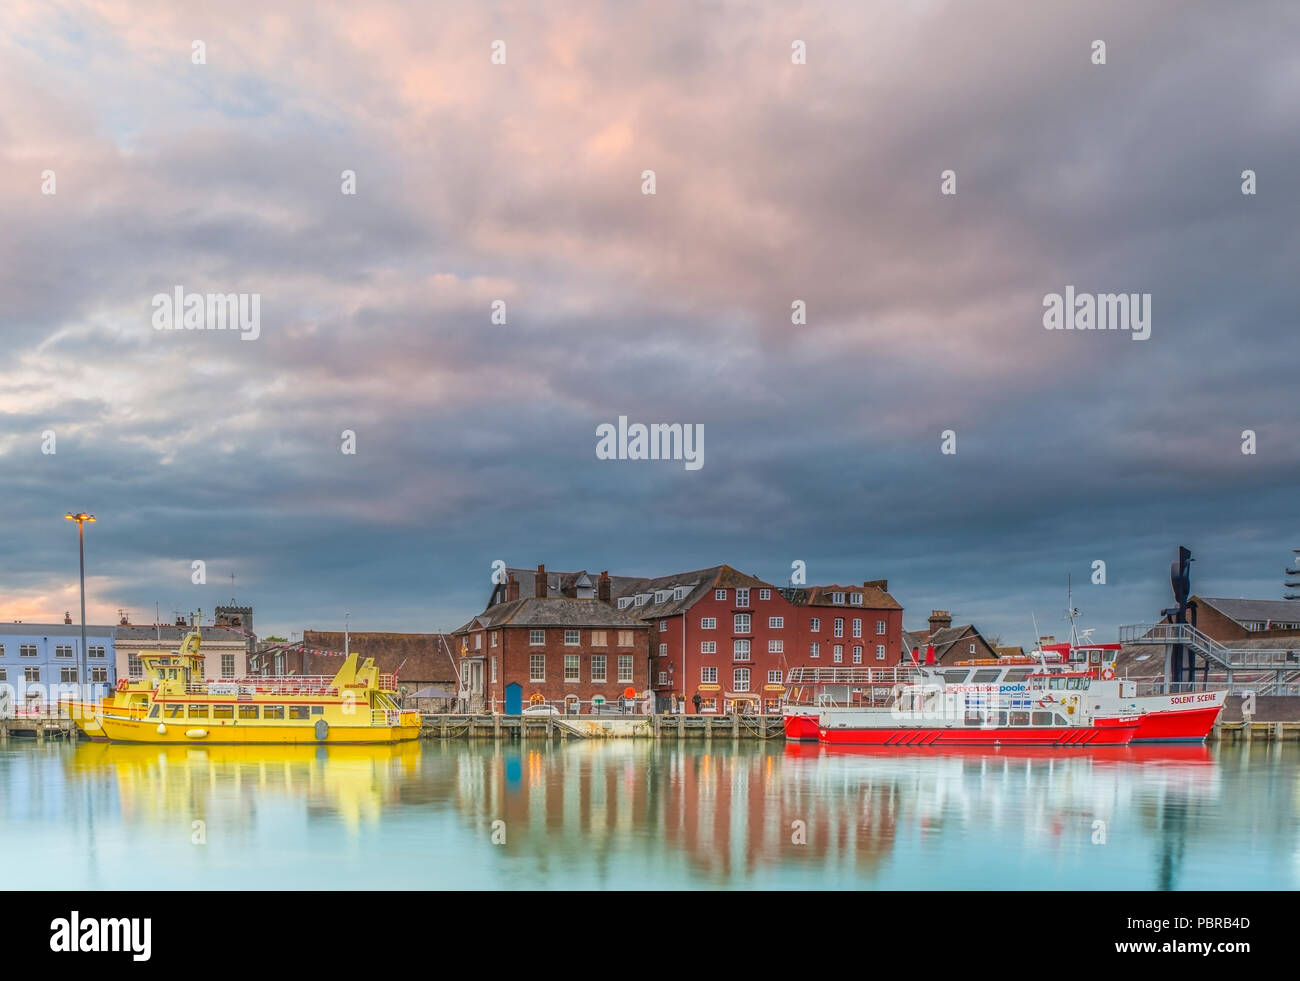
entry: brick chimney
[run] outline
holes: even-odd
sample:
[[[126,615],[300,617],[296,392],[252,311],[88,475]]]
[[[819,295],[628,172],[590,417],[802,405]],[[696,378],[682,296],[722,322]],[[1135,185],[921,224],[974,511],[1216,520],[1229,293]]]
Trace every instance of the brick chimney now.
[[[597,586],[597,598],[603,602],[610,603],[612,598],[612,582],[607,571],[602,571],[599,578]]]
[[[69,611],[65,611],[65,616],[64,623],[69,625],[73,622]]]
[[[511,602],[519,599],[520,589],[520,585],[513,573],[509,573],[506,585],[506,602]]]
[[[888,579],[878,579],[880,580],[867,581],[863,583],[864,588],[870,588],[874,587],[879,589],[884,592],[888,592]]]
[[[546,572],[544,564],[539,564],[535,576],[535,598],[542,599],[546,598],[548,593]]]
[[[952,620],[951,615],[948,611],[940,610],[933,610],[929,618],[930,634],[932,637],[938,630],[950,628]]]

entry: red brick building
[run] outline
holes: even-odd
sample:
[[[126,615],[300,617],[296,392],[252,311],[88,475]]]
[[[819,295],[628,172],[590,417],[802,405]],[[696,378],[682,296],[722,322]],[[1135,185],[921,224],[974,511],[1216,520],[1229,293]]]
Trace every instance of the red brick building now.
[[[930,616],[928,628],[905,633],[905,657],[911,658],[907,652],[917,648],[919,660],[924,661],[927,656],[927,648],[932,645],[935,650],[935,662],[941,664],[949,664],[959,660],[976,659],[997,659],[1000,655],[998,649],[988,642],[973,624],[953,626],[951,614],[944,610],[933,610]]]
[[[571,596],[558,589],[550,591],[544,565],[528,574],[531,595],[520,596],[521,582],[512,571],[506,582],[495,588],[486,609],[454,633],[460,658],[462,685],[468,699],[467,710],[512,713],[543,702],[571,715],[606,710],[625,704],[628,690],[634,692],[632,702],[640,703],[649,687],[649,629],[647,623],[619,610],[608,601],[610,581],[606,574],[601,582],[605,601],[597,597],[597,585],[583,573],[570,578]]]
[[[902,652],[902,608],[887,591],[885,580],[869,581],[860,586],[779,587],[725,565],[656,578],[611,577],[602,572],[594,581],[587,572],[559,573],[518,569],[507,570],[512,582],[494,589],[493,602],[511,587],[540,596],[575,598],[586,595],[610,604],[615,611],[648,627],[649,677],[659,711],[698,711],[706,713],[738,711],[780,711],[786,670],[799,666],[887,666],[899,663]]]

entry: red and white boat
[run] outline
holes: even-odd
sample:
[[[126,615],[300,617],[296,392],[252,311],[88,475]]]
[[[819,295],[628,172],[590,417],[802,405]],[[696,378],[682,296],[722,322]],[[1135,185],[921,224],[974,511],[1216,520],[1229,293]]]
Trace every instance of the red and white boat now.
[[[878,745],[1018,745],[1022,746],[1121,745],[1131,742],[1203,742],[1226,699],[1227,690],[1202,690],[1183,693],[1138,695],[1136,682],[1116,678],[1115,665],[1119,644],[1048,644],[1032,655],[934,665],[932,647],[927,653],[927,663],[888,669],[844,668],[817,669],[797,668],[788,672],[785,723],[787,739],[833,744]]]

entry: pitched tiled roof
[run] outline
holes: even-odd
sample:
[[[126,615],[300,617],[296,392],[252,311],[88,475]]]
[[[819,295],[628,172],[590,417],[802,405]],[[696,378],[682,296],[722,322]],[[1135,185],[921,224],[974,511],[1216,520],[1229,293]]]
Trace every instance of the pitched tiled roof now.
[[[1244,622],[1263,621],[1300,622],[1300,601],[1284,600],[1261,600],[1203,597],[1194,597],[1198,602],[1212,607],[1229,618],[1239,623]]]
[[[577,599],[560,596],[543,599],[528,597],[492,606],[455,631],[457,635],[479,626],[491,628],[504,625],[519,626],[559,626],[629,628],[644,628],[647,624],[611,605],[594,599]]]
[[[790,602],[796,605],[821,606],[832,606],[850,608],[877,609],[894,609],[901,610],[902,606],[886,591],[875,585],[855,586],[826,585],[782,589],[783,593]],[[850,593],[862,593],[862,601],[859,605],[847,603],[847,598]],[[832,593],[846,593],[846,603],[833,603]]]
[[[192,628],[188,626],[166,625],[119,625],[113,628],[117,642],[129,641],[154,640],[171,641],[179,643]],[[199,626],[202,642],[231,641],[246,642],[248,636],[238,628],[211,626]]]
[[[382,632],[351,632],[348,638],[348,648],[362,658],[373,657],[380,672],[390,673],[399,670],[401,679],[422,683],[455,681],[457,675],[452,659],[459,646],[453,637],[435,633],[413,634]],[[344,632],[304,630],[302,646],[309,650],[342,651],[344,644]],[[338,668],[338,659],[320,662],[321,667],[306,673],[331,673]]]

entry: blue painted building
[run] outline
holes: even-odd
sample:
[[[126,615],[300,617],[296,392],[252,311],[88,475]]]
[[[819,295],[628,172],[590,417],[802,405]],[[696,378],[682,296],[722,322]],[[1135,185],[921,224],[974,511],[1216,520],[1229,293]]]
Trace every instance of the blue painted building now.
[[[115,627],[87,624],[86,635],[88,678],[81,678],[81,630],[79,624],[0,623],[0,714],[7,716],[28,711],[54,709],[60,697],[87,697],[86,682],[91,686],[90,697],[96,700],[105,696],[116,682],[114,651]]]

